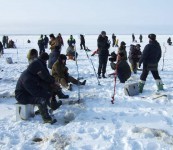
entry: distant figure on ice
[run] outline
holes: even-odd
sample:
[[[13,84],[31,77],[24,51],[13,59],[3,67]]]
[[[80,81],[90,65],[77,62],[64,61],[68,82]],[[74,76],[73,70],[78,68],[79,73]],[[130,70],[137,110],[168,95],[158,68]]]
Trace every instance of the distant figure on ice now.
[[[19,79],[18,79],[15,91],[15,97],[18,102],[22,104],[34,104],[38,106],[40,114],[41,114],[42,118],[44,121],[44,123],[53,123],[54,121],[51,117],[48,112],[48,105],[51,109],[56,110],[62,103],[61,101],[57,102],[55,98],[55,94],[61,95],[61,97],[66,98],[68,98],[68,95],[64,95],[58,85],[56,85],[54,78],[50,75],[46,65],[46,61],[47,61],[49,57],[47,53],[42,53],[39,58],[31,63],[25,71],[23,71]]]
[[[60,47],[64,46],[63,38],[62,37],[60,33],[59,33],[57,37],[58,42],[60,46]],[[61,47],[60,50],[61,52]]]
[[[8,48],[16,48],[16,46],[13,40],[10,40],[8,44]]]
[[[3,47],[3,45],[1,41],[0,42],[0,56],[4,54]]]
[[[132,34],[132,42],[135,42],[135,36],[136,35]]]
[[[55,79],[55,81],[64,87],[69,90],[72,90],[72,85],[68,83],[72,83],[78,85],[78,84],[81,85],[85,85],[86,81],[85,79],[83,82],[81,82],[77,80],[71,76],[70,76],[68,72],[68,68],[66,67],[66,63],[67,57],[65,55],[61,54],[59,58],[54,64],[52,68],[52,75]]]
[[[141,44],[143,41],[142,42],[143,37],[142,34],[140,34],[139,39]]]
[[[47,49],[48,47],[49,39],[46,34],[43,40],[44,40],[44,48]]]
[[[31,42],[28,38],[27,43],[31,43]]]
[[[70,35],[70,37],[67,42],[69,46],[67,49],[66,54],[67,57],[68,55],[68,59],[76,60],[74,59],[77,58],[78,54],[76,51],[75,44],[76,42],[72,35]]]
[[[140,46],[141,48],[140,44],[135,45],[137,46],[133,45],[130,45],[129,58],[128,56],[129,60],[130,64],[131,62],[131,69],[136,75],[137,71],[137,63],[139,62],[142,52],[141,54]]]
[[[112,37],[112,47],[114,47],[115,46],[116,38],[115,34],[113,32]]]
[[[38,57],[38,51],[36,49],[33,49],[29,50],[29,51],[27,55],[27,58],[30,65],[34,60],[36,60]]]
[[[105,76],[107,63],[107,62],[109,54],[109,50],[108,50],[110,47],[110,40],[109,42],[107,35],[106,37],[106,32],[104,31],[102,31],[100,36],[98,37],[97,42],[98,47],[99,51],[99,59],[98,74],[98,78],[101,78],[101,74],[102,72],[102,77],[105,78],[107,77]]]
[[[2,39],[2,41],[4,49],[8,48],[7,47],[6,42],[6,36],[3,36]]]
[[[75,45],[76,43],[76,41],[73,37],[73,35],[70,35],[70,37],[67,42],[69,46],[72,46],[72,44]]]
[[[45,52],[44,42],[43,35],[41,35],[38,41],[39,52],[39,56],[40,55]]]
[[[170,36],[167,41],[168,45],[172,45],[171,38]]]
[[[80,44],[81,50],[84,49],[85,50],[86,49],[85,46],[85,40],[84,35],[80,34]]]
[[[118,52],[118,56],[115,54],[112,53],[111,56],[111,58],[109,58],[110,63],[111,62],[110,64],[112,69],[115,70],[116,68],[117,72],[117,75],[120,81],[120,83],[124,83],[130,78],[131,74],[130,66],[129,65],[125,59],[124,58],[124,53],[120,52],[119,54]],[[113,63],[116,61],[116,56],[117,56],[117,64]]]
[[[49,35],[50,39],[49,43],[50,45],[51,53],[49,55],[48,68],[51,69],[52,69],[52,65],[53,65],[60,55],[61,44],[58,42],[57,38],[55,38],[54,34],[51,34]]]
[[[115,46],[118,47],[119,47],[119,39],[116,39]]]
[[[149,40],[149,44],[146,45],[142,53],[142,55],[139,61],[139,68],[143,62],[143,69],[142,73],[140,77],[139,88],[139,92],[142,93],[145,82],[149,72],[150,70],[156,82],[158,90],[163,90],[163,83],[159,75],[158,70],[158,64],[161,57],[161,49],[160,45],[156,40],[156,35],[154,34],[149,34],[148,36]]]

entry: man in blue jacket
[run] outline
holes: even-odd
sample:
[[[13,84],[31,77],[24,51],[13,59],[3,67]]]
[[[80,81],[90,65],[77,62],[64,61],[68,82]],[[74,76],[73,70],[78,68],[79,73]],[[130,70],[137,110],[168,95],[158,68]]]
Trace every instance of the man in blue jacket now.
[[[143,69],[142,73],[140,77],[139,88],[139,92],[142,93],[145,82],[149,72],[150,70],[153,76],[156,81],[157,86],[158,90],[163,90],[163,84],[158,72],[158,64],[161,57],[161,49],[160,45],[156,40],[156,35],[154,34],[149,34],[148,36],[149,40],[149,44],[146,45],[144,49],[141,57],[139,61],[139,68],[143,62]]]

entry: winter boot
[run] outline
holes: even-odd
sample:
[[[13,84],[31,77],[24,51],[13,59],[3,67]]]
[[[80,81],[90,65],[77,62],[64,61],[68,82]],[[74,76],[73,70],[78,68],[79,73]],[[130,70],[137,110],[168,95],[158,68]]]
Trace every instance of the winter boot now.
[[[58,90],[57,93],[57,97],[58,95],[59,99],[68,99],[69,97],[69,95],[64,95],[61,90]]]
[[[84,81],[79,84],[81,85],[85,85],[86,84],[86,80],[84,80]]]
[[[67,88],[69,91],[72,91],[72,84],[69,84]]]
[[[143,92],[143,88],[145,84],[145,83],[146,82],[141,80],[139,83],[139,93],[142,93]]]
[[[44,122],[45,123],[52,123],[53,120],[50,116],[48,112],[46,100],[42,100],[40,103],[39,105],[38,103],[38,108]]]
[[[51,100],[50,103],[50,107],[52,110],[56,110],[57,109],[62,105],[62,101],[61,100],[57,101],[55,95],[53,95]]]
[[[105,78],[106,78],[105,74],[103,74],[102,77]]]
[[[163,84],[162,80],[158,79],[160,80],[156,80],[156,83],[158,91],[163,90],[165,90],[163,88]]]
[[[101,79],[101,75],[99,74],[98,73],[98,78]]]

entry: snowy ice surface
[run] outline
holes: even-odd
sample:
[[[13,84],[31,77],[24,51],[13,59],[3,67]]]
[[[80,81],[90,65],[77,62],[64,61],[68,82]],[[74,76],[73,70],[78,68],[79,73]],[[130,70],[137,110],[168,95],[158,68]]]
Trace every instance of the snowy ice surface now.
[[[115,104],[111,104],[111,97],[113,93],[114,82],[114,78],[100,79],[101,85],[98,85],[92,66],[85,53],[79,46],[79,36],[75,35],[77,50],[79,54],[78,61],[80,76],[87,80],[86,86],[81,87],[81,103],[79,104],[70,105],[64,104],[59,109],[54,112],[55,118],[59,121],[53,125],[43,123],[40,115],[36,116],[27,121],[15,121],[15,105],[16,101],[14,97],[14,92],[16,83],[22,71],[27,67],[28,63],[26,57],[28,50],[32,48],[38,49],[37,42],[39,36],[9,36],[9,39],[13,39],[16,43],[17,49],[5,49],[5,54],[0,59],[0,89],[0,108],[1,112],[0,119],[0,149],[5,150],[59,150],[63,149],[70,150],[169,150],[173,149],[173,104],[172,100],[173,96],[172,92],[173,90],[173,68],[172,64],[173,58],[173,47],[167,45],[166,41],[169,35],[161,35],[157,37],[162,47],[162,52],[166,51],[165,50],[162,43],[166,43],[167,50],[165,54],[165,64],[164,69],[162,72],[162,59],[160,60],[159,67],[160,75],[164,83],[165,92],[168,94],[168,98],[163,97],[154,100],[150,97],[156,90],[156,85],[151,73],[148,77],[143,93],[137,96],[130,97],[124,95],[123,85],[117,79],[116,89]],[[97,49],[97,39],[98,35],[86,35],[86,45],[93,51]],[[68,60],[67,63],[71,75],[77,78],[76,64],[73,60]],[[132,44],[131,39],[131,35],[118,35],[119,42],[124,41],[127,43],[127,51],[129,51],[129,45]],[[78,98],[77,87],[74,85],[74,91],[68,91],[63,88],[63,92],[76,99]],[[91,57],[92,52],[88,52],[89,55],[97,71],[98,65],[98,56]],[[67,44],[66,42],[69,36],[63,36],[65,45],[62,49],[62,53],[66,53]],[[144,37],[141,49],[149,42],[146,34]],[[12,57],[14,64],[6,64],[6,57]],[[138,81],[141,73],[139,70],[136,75],[132,75],[133,79]],[[68,113],[73,117],[70,122],[66,122],[64,118],[67,118]],[[107,68],[107,74],[112,73],[110,66],[108,61]],[[117,51],[117,48],[112,48],[111,46],[110,51]],[[30,44],[26,43],[28,39],[32,40]],[[109,35],[109,39],[111,40],[111,35]],[[135,38],[139,38],[138,34]],[[49,49],[45,50],[49,53]]]

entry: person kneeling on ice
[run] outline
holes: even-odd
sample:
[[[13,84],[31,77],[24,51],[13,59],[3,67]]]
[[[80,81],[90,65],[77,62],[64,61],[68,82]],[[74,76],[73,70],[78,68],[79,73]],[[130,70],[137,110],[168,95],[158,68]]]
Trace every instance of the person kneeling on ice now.
[[[158,64],[161,57],[161,49],[160,45],[156,40],[156,35],[154,34],[149,34],[148,36],[149,40],[149,44],[146,45],[144,49],[141,57],[139,61],[139,68],[143,62],[143,69],[142,73],[140,77],[139,88],[139,92],[142,93],[145,82],[149,72],[150,70],[153,76],[156,81],[157,86],[158,90],[163,90],[163,84],[158,72]]]
[[[81,82],[77,80],[71,76],[70,76],[68,72],[68,68],[66,66],[66,61],[67,57],[65,55],[61,54],[59,58],[54,64],[52,68],[52,76],[55,78],[56,82],[57,82],[63,86],[64,87],[68,89],[68,90],[72,90],[72,88],[71,84],[67,84],[71,82],[72,83],[78,85],[78,84],[81,85],[85,85],[86,81],[85,79],[83,82]]]
[[[118,60],[116,65],[114,62],[116,61],[116,54],[111,53],[111,55],[114,55],[114,57],[109,58],[109,60],[111,63],[110,62],[111,67],[113,70],[117,69],[117,75],[120,81],[120,83],[125,83],[125,81],[126,81],[130,78],[131,74],[130,66],[129,65],[125,59],[124,58],[124,53],[122,52],[120,52],[117,57]]]
[[[49,115],[47,106],[48,106],[53,110],[55,110],[62,105],[62,101],[56,101],[55,95],[58,95],[60,99],[61,98],[68,98],[69,96],[63,94],[60,87],[55,83],[55,79],[50,75],[46,65],[46,61],[49,59],[49,55],[46,53],[42,53],[38,59],[33,61],[28,67],[25,71],[23,71],[17,82],[17,83],[15,91],[15,97],[18,102],[22,104],[34,104],[38,106],[39,110],[40,113],[45,123],[52,123],[56,120],[53,120]]]
[[[78,57],[78,53],[77,53],[75,48],[75,44],[72,44],[72,45],[68,47],[66,53],[66,57],[67,55],[69,60],[70,59],[74,60]]]
[[[27,58],[30,65],[34,60],[36,60],[38,57],[38,51],[36,49],[33,49],[29,50],[29,51],[27,55]]]

